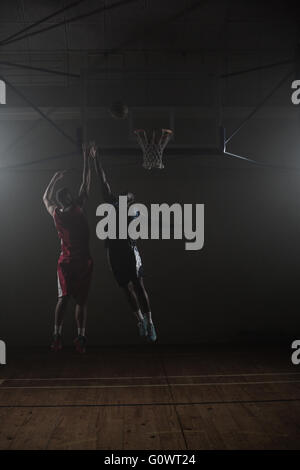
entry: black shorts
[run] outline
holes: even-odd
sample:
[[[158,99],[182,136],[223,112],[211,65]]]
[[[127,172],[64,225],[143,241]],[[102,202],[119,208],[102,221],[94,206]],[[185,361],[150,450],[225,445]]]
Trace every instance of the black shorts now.
[[[134,282],[143,276],[143,271],[141,259],[139,252],[136,246],[131,246],[128,244],[124,245],[115,243],[117,244],[109,244],[108,249],[108,257],[111,269],[113,273],[116,280],[120,287],[126,287],[130,281]]]

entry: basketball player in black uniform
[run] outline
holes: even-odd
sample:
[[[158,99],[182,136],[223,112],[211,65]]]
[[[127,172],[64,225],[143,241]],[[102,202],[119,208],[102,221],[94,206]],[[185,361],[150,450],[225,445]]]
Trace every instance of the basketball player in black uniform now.
[[[144,337],[151,342],[156,342],[157,336],[154,325],[152,320],[151,309],[148,295],[143,282],[143,273],[141,259],[135,241],[128,236],[126,239],[107,239],[106,244],[109,263],[112,271],[117,282],[124,290],[130,305],[136,318],[140,336]],[[90,155],[94,160],[96,172],[100,182],[104,201],[111,204],[115,207],[118,221],[119,198],[115,195],[112,192],[102,165],[96,145],[92,143],[90,149]],[[121,196],[127,196],[127,203],[128,207],[134,203],[134,195],[129,192],[125,194]],[[128,217],[128,224],[133,218]]]

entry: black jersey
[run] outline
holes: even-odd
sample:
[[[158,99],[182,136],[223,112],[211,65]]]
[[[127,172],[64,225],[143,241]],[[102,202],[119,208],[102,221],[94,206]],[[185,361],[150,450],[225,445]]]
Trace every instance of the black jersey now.
[[[127,230],[127,238],[123,239],[118,238],[119,234],[119,198],[113,196],[111,203],[114,207],[116,212],[116,238],[112,239],[108,238],[106,240],[106,246],[110,249],[115,249],[120,250],[124,249],[125,251],[129,248],[133,249],[136,245],[136,241],[132,239],[129,235]],[[131,216],[127,215],[127,229],[128,227],[132,220],[139,216],[138,210],[135,215]]]

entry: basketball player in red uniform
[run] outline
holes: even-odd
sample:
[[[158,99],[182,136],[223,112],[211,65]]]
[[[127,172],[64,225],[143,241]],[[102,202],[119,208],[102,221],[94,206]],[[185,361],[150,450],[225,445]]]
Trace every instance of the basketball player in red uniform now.
[[[76,349],[79,353],[84,353],[86,348],[86,338],[85,333],[87,313],[87,300],[93,268],[93,263],[89,249],[89,230],[88,223],[83,211],[83,207],[89,195],[91,175],[89,148],[84,144],[83,149],[84,162],[82,180],[77,199],[74,198],[68,188],[61,188],[54,194],[57,182],[63,178],[65,172],[59,172],[54,175],[44,193],[43,201],[48,212],[53,218],[61,243],[61,253],[58,262],[57,270],[58,290],[58,299],[55,311],[55,322],[53,340],[50,348],[56,352],[62,349],[62,329],[64,316],[70,296],[74,298],[76,303],[75,315],[78,331],[78,335],[74,342]]]

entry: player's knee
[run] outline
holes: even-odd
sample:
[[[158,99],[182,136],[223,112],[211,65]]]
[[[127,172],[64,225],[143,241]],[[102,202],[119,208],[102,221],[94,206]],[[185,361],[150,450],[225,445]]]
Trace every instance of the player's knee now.
[[[138,290],[144,294],[146,294],[146,290],[144,286],[142,278],[140,278],[135,281],[135,285]]]
[[[135,288],[134,287],[133,283],[131,281],[126,285],[125,289],[130,293],[134,293]]]
[[[69,296],[64,296],[59,298],[58,299],[58,305],[62,307],[66,307],[68,303],[69,298],[67,297]]]

